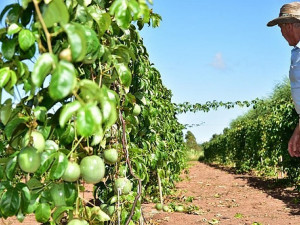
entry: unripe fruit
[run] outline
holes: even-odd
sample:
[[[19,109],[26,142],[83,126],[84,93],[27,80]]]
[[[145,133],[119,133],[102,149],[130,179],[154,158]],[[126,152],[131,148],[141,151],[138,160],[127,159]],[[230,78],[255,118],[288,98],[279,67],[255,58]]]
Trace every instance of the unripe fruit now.
[[[72,60],[72,56],[71,49],[67,48],[63,50],[62,50],[59,55],[59,57],[60,59],[65,60],[69,62],[73,61]]]
[[[98,156],[92,155],[94,156],[88,156],[82,159],[80,165],[80,169],[82,178],[84,179],[86,183],[90,183],[93,184],[97,183],[101,181],[105,174],[105,168],[104,161]]]
[[[120,194],[122,195],[126,195],[130,193],[132,188],[132,184],[131,181],[126,178],[119,178],[115,180],[115,184],[114,187],[115,193],[118,193],[118,190],[120,190]]]
[[[104,150],[103,156],[106,163],[111,164],[115,164],[117,162],[118,158],[118,151],[115,149],[106,149],[108,150]]]
[[[163,206],[163,204],[159,203],[157,203],[155,207],[157,210],[162,210]]]
[[[134,116],[138,116],[141,112],[141,107],[137,104],[135,104],[132,112]]]
[[[62,177],[63,180],[69,182],[74,182],[78,180],[80,176],[80,169],[79,165],[75,162],[73,162],[69,161],[66,169]]]
[[[163,207],[163,211],[166,212],[170,212],[170,208],[168,206],[164,205]]]
[[[179,212],[183,212],[184,211],[184,207],[180,205],[176,206],[175,207],[175,211]]]
[[[52,140],[46,140],[45,143],[45,150],[56,151],[59,149],[58,145]]]
[[[24,147],[20,152],[18,156],[18,162],[19,166],[24,172],[33,173],[39,169],[41,162],[41,157],[40,155],[34,147],[26,146],[28,147]]]
[[[22,143],[24,148],[25,147],[30,143],[28,142],[32,140],[32,146],[37,149],[37,152],[42,152],[45,148],[45,140],[41,132],[37,131],[30,131],[32,132],[27,132],[25,136],[24,135],[23,143]],[[30,133],[30,137],[29,135]]]

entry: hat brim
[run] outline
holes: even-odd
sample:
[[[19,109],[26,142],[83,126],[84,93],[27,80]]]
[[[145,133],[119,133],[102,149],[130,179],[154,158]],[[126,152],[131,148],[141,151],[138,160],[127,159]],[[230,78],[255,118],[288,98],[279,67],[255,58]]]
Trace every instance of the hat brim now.
[[[267,25],[269,27],[274,26],[279,24],[290,23],[300,23],[300,19],[298,19],[294,17],[280,17],[276,18],[268,22]]]

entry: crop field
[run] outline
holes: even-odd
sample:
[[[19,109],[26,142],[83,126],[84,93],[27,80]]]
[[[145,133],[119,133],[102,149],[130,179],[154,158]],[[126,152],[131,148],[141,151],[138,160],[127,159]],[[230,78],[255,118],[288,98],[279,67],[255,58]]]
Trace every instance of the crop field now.
[[[246,101],[223,102],[214,100],[203,103],[172,103],[172,91],[163,84],[161,74],[151,61],[140,31],[146,26],[159,27],[163,18],[152,9],[153,0],[22,0],[8,2],[0,14],[0,177],[0,224],[91,225],[180,224],[242,224],[257,225],[296,224],[299,219],[299,160],[288,156],[287,143],[298,120],[290,95],[290,87],[287,81],[278,84],[269,98]],[[220,134],[213,135],[209,141],[198,144],[194,135],[178,119],[178,115],[188,112],[207,112],[221,108],[230,109],[236,107],[249,107],[249,112],[237,118]]]

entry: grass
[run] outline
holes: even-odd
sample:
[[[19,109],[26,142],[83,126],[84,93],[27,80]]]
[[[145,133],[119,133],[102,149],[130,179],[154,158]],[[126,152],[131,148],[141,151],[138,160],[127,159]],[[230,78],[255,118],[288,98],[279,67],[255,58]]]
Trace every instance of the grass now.
[[[187,149],[186,157],[187,155],[187,160],[190,161],[198,161],[204,158],[204,153],[203,151],[199,151],[192,149],[188,150]]]

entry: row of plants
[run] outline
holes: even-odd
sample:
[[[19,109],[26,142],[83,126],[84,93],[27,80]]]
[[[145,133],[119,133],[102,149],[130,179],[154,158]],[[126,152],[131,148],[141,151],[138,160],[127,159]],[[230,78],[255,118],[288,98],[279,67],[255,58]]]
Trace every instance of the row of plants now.
[[[12,96],[0,104],[0,217],[5,218],[15,216],[21,222],[29,213],[34,213],[37,221],[44,224],[104,224],[108,221],[113,224],[137,224],[142,218],[141,203],[146,200],[158,201],[159,193],[168,194],[174,186],[174,182],[179,179],[180,172],[185,166],[185,151],[182,131],[185,127],[176,120],[176,107],[171,101],[172,92],[163,85],[160,74],[149,60],[149,56],[138,31],[146,25],[158,27],[161,17],[150,9],[151,0],[23,0],[18,3],[13,3],[6,6],[0,15],[0,19],[5,25],[0,31],[1,50],[0,67],[0,98],[6,93]],[[94,201],[90,201],[80,194],[85,188],[87,184],[93,184]]]
[[[298,116],[295,111],[293,103],[291,98],[289,81],[287,80],[276,86],[271,96],[256,103],[254,108],[250,110],[245,114],[232,121],[229,127],[224,129],[222,133],[213,135],[210,141],[203,144],[205,155],[205,159],[209,162],[215,162],[235,166],[238,171],[242,172],[252,170],[256,170],[269,175],[275,175],[279,171],[287,174],[288,177],[294,184],[299,185],[299,159],[290,157],[288,153],[288,142],[298,122]]]

